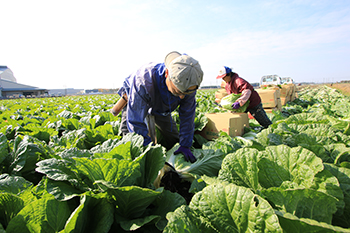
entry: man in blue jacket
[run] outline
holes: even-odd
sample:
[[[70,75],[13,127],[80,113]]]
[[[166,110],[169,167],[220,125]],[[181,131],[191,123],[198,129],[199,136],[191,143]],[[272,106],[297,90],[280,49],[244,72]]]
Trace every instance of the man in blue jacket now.
[[[121,129],[124,135],[130,132],[134,132],[144,137],[144,145],[148,145],[152,140],[148,133],[152,134],[152,121],[156,126],[162,134],[164,145],[169,149],[173,147],[179,141],[180,147],[174,154],[182,153],[187,161],[193,162],[197,161],[190,149],[193,139],[196,102],[195,97],[196,91],[199,87],[203,78],[203,72],[197,60],[186,54],[181,54],[175,51],[169,53],[165,58],[164,63],[150,63],[143,66],[127,77],[118,93],[121,97],[126,94],[127,100],[127,104],[122,111],[122,120]],[[177,109],[179,106],[179,112],[180,124],[179,133],[175,122],[171,116],[171,112]]]

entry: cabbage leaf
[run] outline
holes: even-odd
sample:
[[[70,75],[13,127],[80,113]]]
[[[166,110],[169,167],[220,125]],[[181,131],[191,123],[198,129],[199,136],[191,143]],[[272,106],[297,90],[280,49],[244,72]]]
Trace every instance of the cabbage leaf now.
[[[228,110],[229,110],[241,113],[241,112],[245,112],[247,108],[248,107],[250,102],[249,100],[242,106],[241,106],[237,109],[232,109],[232,104],[237,101],[237,99],[242,95],[240,94],[236,94],[232,93],[232,94],[226,96],[221,99],[220,104],[222,107]]]

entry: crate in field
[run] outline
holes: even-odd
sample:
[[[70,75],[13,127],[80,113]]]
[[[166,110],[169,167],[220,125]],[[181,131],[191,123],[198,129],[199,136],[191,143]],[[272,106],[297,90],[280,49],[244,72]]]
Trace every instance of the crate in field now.
[[[264,109],[265,108],[273,108],[278,107],[280,95],[280,93],[279,89],[275,88],[271,89],[256,89],[261,99],[261,101]]]
[[[204,115],[208,118],[208,122],[205,127],[199,134],[208,140],[211,140],[219,137],[220,131],[227,132],[231,137],[240,136],[244,134],[244,127],[249,127],[249,119],[247,113],[238,113],[227,112],[223,113],[208,113]]]

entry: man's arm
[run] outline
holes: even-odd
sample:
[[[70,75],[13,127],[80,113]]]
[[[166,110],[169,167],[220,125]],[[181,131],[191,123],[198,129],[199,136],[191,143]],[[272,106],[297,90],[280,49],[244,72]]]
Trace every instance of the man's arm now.
[[[181,100],[179,109],[180,127],[180,131],[179,135],[180,139],[180,145],[183,146],[187,147],[191,147],[192,145],[194,130],[194,124],[196,103],[195,96],[196,92],[193,93],[185,96],[185,98]]]

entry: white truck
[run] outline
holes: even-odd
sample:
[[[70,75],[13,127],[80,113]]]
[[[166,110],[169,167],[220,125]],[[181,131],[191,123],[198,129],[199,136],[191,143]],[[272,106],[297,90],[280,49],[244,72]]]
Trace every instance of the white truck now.
[[[260,81],[260,87],[266,86],[269,85],[281,85],[282,83],[282,78],[280,76],[276,75],[265,75],[267,76],[263,76]]]
[[[292,78],[288,77],[283,77],[282,80],[282,84],[293,84],[294,82],[294,80]]]

